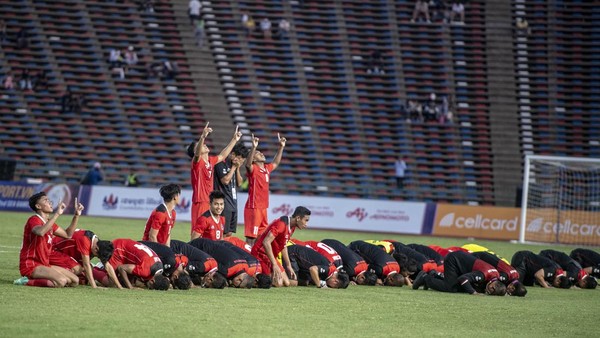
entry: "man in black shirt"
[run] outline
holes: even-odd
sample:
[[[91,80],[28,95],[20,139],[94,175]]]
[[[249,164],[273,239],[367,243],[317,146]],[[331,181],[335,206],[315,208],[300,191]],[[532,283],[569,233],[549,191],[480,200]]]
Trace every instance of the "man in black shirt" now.
[[[600,278],[600,254],[592,250],[581,248],[579,248],[574,250],[570,253],[570,257],[577,261],[584,269],[587,273],[597,278]]]
[[[218,241],[202,238],[198,238],[189,242],[189,244],[207,253],[216,259],[218,266],[218,272],[229,281],[229,285],[238,288],[252,288],[254,284],[254,278],[247,273],[248,269],[248,265],[243,256],[232,250],[218,243]]]
[[[368,263],[359,255],[350,249],[345,245],[339,241],[334,239],[323,239],[321,242],[333,248],[342,258],[343,269],[347,272],[352,281],[359,285],[375,285],[377,281],[377,275],[368,269]]]
[[[550,249],[542,250],[539,254],[540,256],[545,257],[555,262],[565,271],[568,278],[571,283],[581,288],[591,289],[595,289],[597,285],[595,278],[589,275],[582,267],[579,263],[567,255],[566,253]]]
[[[558,264],[549,259],[536,254],[530,251],[523,250],[525,251],[518,251],[513,255],[510,265],[514,267],[519,273],[519,281],[528,286],[533,286],[535,281],[544,288],[548,288],[552,286],[563,288],[570,288],[571,284],[564,271]]]
[[[225,196],[225,204],[222,214],[225,218],[224,235],[226,237],[232,236],[232,234],[236,232],[238,220],[237,209],[237,188],[242,184],[243,180],[240,172],[240,168],[243,164],[248,154],[248,149],[241,143],[237,143],[233,148],[226,160],[216,164],[214,168],[214,189],[222,192]]]
[[[361,240],[355,241],[349,244],[348,247],[362,257],[369,265],[369,269],[377,275],[383,285],[392,286],[401,286],[405,285],[405,278],[400,272],[400,267],[397,261],[379,247]]]
[[[298,278],[298,285],[307,285],[311,283],[315,285],[319,288],[347,288],[349,284],[349,277],[347,273],[338,271],[335,265],[331,263],[328,259],[311,248],[300,245],[290,245],[288,248],[288,254],[294,270]]]

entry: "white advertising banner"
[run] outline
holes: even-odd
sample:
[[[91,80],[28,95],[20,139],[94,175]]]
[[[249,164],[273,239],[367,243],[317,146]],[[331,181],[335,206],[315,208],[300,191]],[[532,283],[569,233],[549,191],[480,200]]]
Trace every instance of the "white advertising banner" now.
[[[309,228],[320,229],[347,230],[394,233],[413,234],[421,234],[425,211],[426,203],[354,199],[289,195],[270,195],[268,214],[269,222],[284,215],[291,215],[296,206],[303,206],[311,210],[311,219],[309,223]],[[243,215],[244,206],[247,196],[246,194],[240,194],[238,202],[238,215]]]
[[[284,215],[291,215],[296,206],[304,206],[312,211],[309,227],[316,229],[348,230],[393,233],[414,234],[421,234],[426,205],[426,203],[320,197],[289,195],[271,195],[268,215],[270,222],[275,219]],[[157,188],[137,188],[93,186],[89,203],[86,207],[88,215],[146,219],[157,206],[163,202]],[[190,211],[192,190],[183,190],[181,200],[176,209],[178,222],[189,222],[191,215]],[[247,197],[247,193],[238,193],[238,211],[239,223],[243,226],[243,211]]]

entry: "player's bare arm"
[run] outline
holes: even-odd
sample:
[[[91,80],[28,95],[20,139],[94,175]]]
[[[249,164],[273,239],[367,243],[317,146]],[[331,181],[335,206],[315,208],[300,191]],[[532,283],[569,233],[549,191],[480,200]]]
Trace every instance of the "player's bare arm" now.
[[[84,270],[85,275],[89,285],[93,288],[97,288],[97,286],[95,280],[93,276],[93,270],[90,262],[90,258],[89,255],[82,255],[82,263]]]
[[[544,276],[544,271],[545,270],[541,269],[537,271],[534,276],[539,285],[543,287],[544,288],[550,288],[551,286],[545,281]]]
[[[122,264],[124,265],[120,265],[117,269],[118,274],[119,274],[124,282],[125,286],[129,289],[133,289],[133,285],[131,283],[129,279],[128,273],[132,273],[133,270],[135,266],[131,264]]]
[[[78,221],[84,209],[84,206],[79,202],[77,196],[74,201],[74,215],[72,219],[71,223],[67,229],[66,228],[66,233],[68,237],[70,239],[77,228]]]
[[[240,169],[242,164],[241,161],[242,161],[241,159],[237,159],[237,167],[235,168],[236,182],[236,183],[239,188],[242,184],[244,179],[243,178],[241,174],[241,170]],[[233,171],[233,168],[232,169]]]
[[[317,266],[311,266],[309,269],[310,276],[313,283],[315,285],[319,288],[321,288],[322,287],[321,282],[319,275],[318,268]]]
[[[251,134],[252,146],[250,150],[246,159],[245,165],[248,172],[252,172],[252,166],[255,153],[259,143],[259,138],[255,137],[254,134]]]
[[[235,131],[229,144],[222,150],[218,156],[218,162],[220,162],[224,160],[228,156],[235,145],[241,138],[242,134],[239,130],[239,126],[236,126]]]
[[[236,175],[239,171],[239,167],[240,163],[237,157],[231,161],[231,167],[229,172],[224,176],[220,179],[221,183],[225,185],[226,185],[230,183],[234,175]]]
[[[110,263],[106,263],[105,265],[105,269],[109,277],[110,281],[112,281],[112,284],[118,288],[119,289],[123,289],[123,287],[120,282],[118,278],[114,269]]]
[[[32,229],[32,232],[36,235],[40,236],[44,236],[48,231],[52,229],[53,224],[55,223],[59,216],[63,214],[64,210],[66,209],[66,205],[65,204],[61,202],[57,208],[52,218],[51,218],[42,226],[37,226]],[[59,237],[66,237],[66,232],[64,232],[64,230],[59,228],[59,230],[61,230],[64,235]]]
[[[285,148],[286,142],[287,141],[285,137],[281,136],[280,133],[277,133],[278,140],[279,146],[276,154],[274,158],[272,163],[273,165],[273,170],[275,170],[279,165],[281,161],[283,153],[283,149]]]
[[[291,265],[291,261],[290,261],[288,252],[287,247],[284,247],[282,251],[282,261],[283,265],[285,268],[289,273],[290,277],[293,281],[297,279],[297,277]]]
[[[200,153],[204,145],[206,137],[212,132],[212,128],[209,127],[209,122],[207,122],[197,143],[194,149],[194,156],[193,160],[194,162],[198,162],[200,158]]]
[[[154,242],[158,242],[157,237],[159,230],[157,229],[151,228],[148,234],[148,237],[149,241]]]

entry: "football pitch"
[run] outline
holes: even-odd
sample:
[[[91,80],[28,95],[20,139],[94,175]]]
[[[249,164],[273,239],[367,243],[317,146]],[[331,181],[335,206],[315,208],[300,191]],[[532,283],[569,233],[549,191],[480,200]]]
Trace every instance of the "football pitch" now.
[[[0,216],[2,232],[0,238],[0,337],[47,336],[89,337],[94,336],[200,336],[267,337],[300,336],[333,337],[435,336],[556,337],[596,337],[595,325],[600,307],[600,290],[529,288],[525,298],[509,297],[475,296],[391,287],[351,286],[346,290],[322,289],[311,287],[242,290],[230,288],[220,290],[195,288],[187,291],[175,290],[166,291],[101,289],[94,290],[87,286],[61,289],[38,288],[13,285],[13,280],[20,277],[18,266],[23,227],[30,214],[2,212]],[[549,247],[569,253],[573,246],[523,245],[491,241],[349,232],[313,230],[308,229],[296,232],[295,237],[301,240],[335,238],[346,244],[356,239],[393,239],[406,243],[436,244],[444,247],[476,242],[509,259],[517,250],[532,250],[536,253]],[[140,239],[144,228],[145,220],[114,219],[82,216],[78,228],[93,230],[101,239],[127,238]],[[177,222],[172,232],[172,238],[188,241],[190,222]],[[71,215],[62,215],[57,222],[63,229],[70,223]]]

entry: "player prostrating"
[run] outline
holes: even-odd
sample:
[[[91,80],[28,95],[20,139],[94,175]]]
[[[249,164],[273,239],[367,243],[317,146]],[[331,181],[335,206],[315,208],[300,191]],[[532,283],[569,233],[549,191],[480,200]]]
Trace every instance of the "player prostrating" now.
[[[269,189],[270,175],[279,165],[281,161],[283,152],[286,142],[286,138],[281,136],[277,134],[279,145],[276,155],[271,163],[266,163],[265,155],[257,149],[260,140],[252,134],[252,146],[245,163],[249,185],[248,192],[248,198],[245,205],[244,213],[245,235],[248,244],[253,245],[257,237],[263,233],[268,225],[267,209],[269,205]]]
[[[69,270],[58,266],[51,266],[50,259],[53,236],[70,238],[75,230],[80,215],[84,208],[75,198],[75,212],[70,225],[66,230],[61,228],[55,223],[58,218],[66,210],[66,204],[61,202],[53,214],[53,207],[52,202],[43,191],[30,197],[29,206],[36,213],[29,218],[24,228],[23,239],[20,255],[20,262],[19,266],[20,272],[23,277],[15,281],[15,284],[32,286],[53,287],[76,286],[79,282],[79,278]]]
[[[205,144],[206,138],[213,131],[209,126],[209,122],[207,122],[198,141],[187,146],[188,156],[192,157],[191,170],[191,182],[193,193],[192,197],[191,224],[193,225],[199,215],[209,209],[209,194],[213,191],[214,183],[213,173],[215,164],[224,160],[229,154],[242,135],[237,126],[230,142],[217,156],[209,156],[210,148]]]

